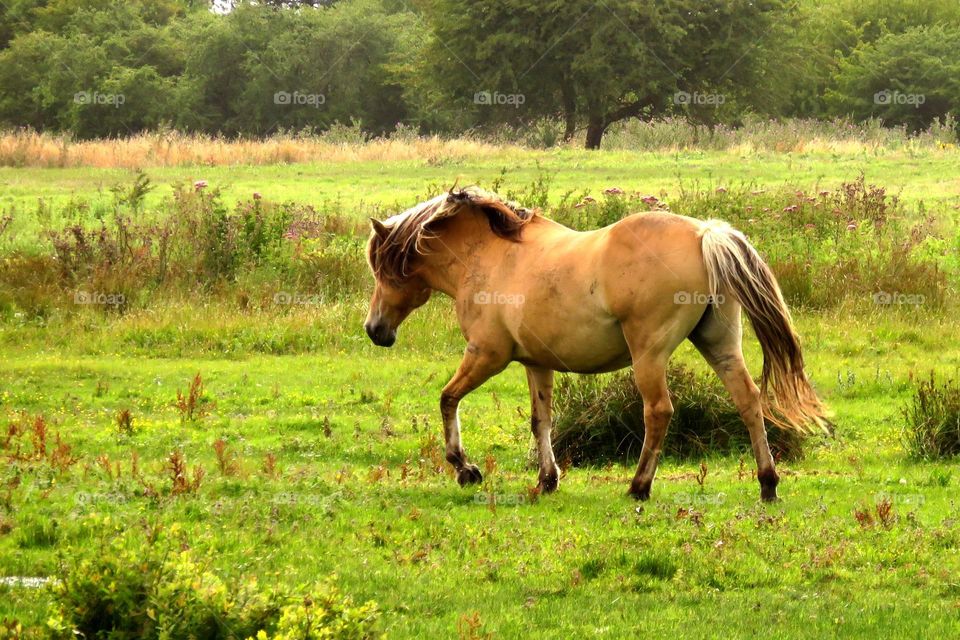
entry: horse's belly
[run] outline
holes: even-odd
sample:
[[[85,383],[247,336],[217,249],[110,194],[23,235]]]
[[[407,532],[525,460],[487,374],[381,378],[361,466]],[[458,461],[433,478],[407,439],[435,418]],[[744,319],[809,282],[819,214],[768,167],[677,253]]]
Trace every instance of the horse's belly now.
[[[618,322],[611,318],[600,321],[571,321],[563,323],[562,327],[554,326],[558,318],[545,318],[533,325],[525,323],[519,328],[517,346],[513,359],[526,364],[533,364],[555,370],[582,373],[597,373],[619,369],[629,365],[631,361],[629,350]]]

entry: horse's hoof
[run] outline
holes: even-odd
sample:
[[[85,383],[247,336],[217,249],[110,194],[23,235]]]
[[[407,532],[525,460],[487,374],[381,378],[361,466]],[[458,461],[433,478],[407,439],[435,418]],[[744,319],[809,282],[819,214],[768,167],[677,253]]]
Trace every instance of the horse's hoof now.
[[[777,494],[776,486],[761,486],[761,501],[767,503],[771,503],[778,502],[779,498]]]
[[[631,485],[628,495],[639,501],[647,501],[650,497],[650,485],[644,486],[635,483]]]
[[[761,492],[761,500],[764,502],[775,502],[778,500],[777,491],[777,486],[779,482],[779,477],[774,470],[758,473]]]
[[[457,480],[460,486],[465,486],[482,482],[483,477],[478,467],[472,464],[467,464],[457,471]]]
[[[547,476],[539,479],[538,488],[540,494],[547,494],[555,492],[557,490],[559,481],[557,476]]]

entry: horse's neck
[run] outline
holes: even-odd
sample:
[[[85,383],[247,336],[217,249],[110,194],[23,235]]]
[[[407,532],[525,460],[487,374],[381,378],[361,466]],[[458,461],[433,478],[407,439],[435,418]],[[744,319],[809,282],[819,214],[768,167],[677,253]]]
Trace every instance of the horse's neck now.
[[[512,243],[496,236],[490,229],[489,224],[485,217],[464,215],[449,222],[440,234],[427,241],[423,261],[424,266],[421,275],[431,288],[455,298],[461,284],[471,271],[484,270],[500,262],[498,256],[507,250]]]

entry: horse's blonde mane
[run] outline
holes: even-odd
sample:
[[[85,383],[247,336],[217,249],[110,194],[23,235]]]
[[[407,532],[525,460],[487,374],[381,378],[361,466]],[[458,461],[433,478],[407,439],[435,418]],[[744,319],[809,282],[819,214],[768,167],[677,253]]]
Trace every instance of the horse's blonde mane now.
[[[536,213],[504,199],[496,194],[473,186],[460,189],[454,189],[417,205],[384,221],[385,234],[373,233],[368,246],[368,260],[376,278],[398,283],[409,275],[411,263],[418,254],[422,253],[422,242],[431,237],[435,226],[443,220],[451,218],[470,206],[486,214],[491,231],[499,237],[513,241],[519,241],[524,227],[535,217]]]

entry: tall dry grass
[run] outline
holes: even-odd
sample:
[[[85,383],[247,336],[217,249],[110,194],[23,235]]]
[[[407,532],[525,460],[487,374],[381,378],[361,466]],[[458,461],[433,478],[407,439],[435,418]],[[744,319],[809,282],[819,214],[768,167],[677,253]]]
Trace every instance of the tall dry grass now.
[[[695,124],[684,118],[670,117],[652,121],[626,120],[611,127],[604,139],[604,147],[610,149],[653,150],[668,152],[695,150],[727,151],[740,155],[747,155],[763,151],[781,153],[822,153],[855,154],[902,150],[951,151],[956,149],[958,140],[958,120],[949,114],[943,121],[936,120],[925,130],[913,133],[902,127],[888,127],[878,118],[856,123],[845,120],[792,119],[777,120],[748,117],[741,126]]]
[[[0,166],[130,168],[177,166],[264,165],[318,162],[395,161],[416,160],[439,164],[525,150],[563,147],[574,149],[582,148],[582,134],[564,143],[561,122],[548,118],[521,126],[502,126],[482,131],[469,131],[457,137],[420,136],[415,129],[401,124],[387,136],[371,138],[355,123],[348,125],[338,124],[320,133],[281,133],[265,139],[236,139],[163,130],[118,139],[76,140],[66,133],[40,133],[30,130],[0,131]],[[949,117],[943,122],[936,121],[929,129],[913,134],[902,128],[885,127],[878,119],[861,123],[804,119],[776,120],[751,119],[741,127],[697,125],[682,118],[667,118],[651,121],[629,120],[613,125],[603,139],[603,149],[614,150],[673,152],[696,150],[725,151],[746,156],[757,152],[861,154],[903,150],[957,152],[957,119]]]
[[[205,165],[268,165],[324,161],[333,162],[425,160],[440,163],[506,151],[511,147],[472,139],[443,139],[437,136],[417,137],[412,136],[353,140],[346,141],[324,136],[279,135],[264,139],[235,139],[169,132],[145,133],[122,139],[74,140],[67,134],[39,133],[28,129],[0,133],[0,166],[55,168],[73,167],[128,168]]]

